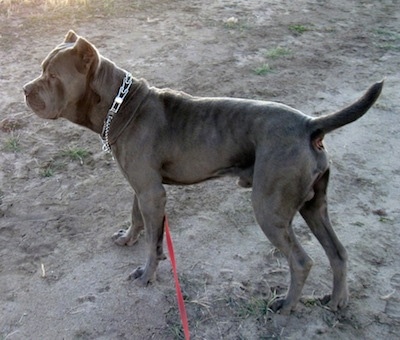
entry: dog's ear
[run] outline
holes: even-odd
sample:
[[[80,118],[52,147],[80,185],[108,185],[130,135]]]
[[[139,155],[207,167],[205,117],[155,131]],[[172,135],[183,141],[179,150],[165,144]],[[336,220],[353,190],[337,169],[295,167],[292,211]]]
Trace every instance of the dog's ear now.
[[[69,31],[66,35],[64,39],[64,43],[74,43],[78,40],[78,36],[73,30],[69,30]]]
[[[79,72],[87,74],[91,70],[96,70],[99,63],[99,55],[96,48],[90,43],[82,37],[78,37],[78,38],[74,45],[73,50],[78,57],[77,68]]]

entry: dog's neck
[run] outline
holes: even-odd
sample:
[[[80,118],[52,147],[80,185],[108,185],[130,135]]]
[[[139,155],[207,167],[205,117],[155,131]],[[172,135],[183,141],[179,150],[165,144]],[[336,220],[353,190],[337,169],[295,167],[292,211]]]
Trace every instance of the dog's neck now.
[[[107,152],[111,152],[111,147],[109,139],[110,130],[111,126],[111,122],[113,121],[114,117],[118,112],[126,97],[133,82],[133,78],[130,73],[126,72],[123,82],[121,86],[118,91],[118,93],[113,102],[104,122],[102,131],[101,136],[103,143],[103,150]]]
[[[102,132],[104,121],[118,91],[125,76],[125,71],[106,58],[101,57],[98,69],[95,72],[88,81],[88,87],[84,97],[78,104],[78,110],[77,120],[75,123],[86,127],[99,134]]]

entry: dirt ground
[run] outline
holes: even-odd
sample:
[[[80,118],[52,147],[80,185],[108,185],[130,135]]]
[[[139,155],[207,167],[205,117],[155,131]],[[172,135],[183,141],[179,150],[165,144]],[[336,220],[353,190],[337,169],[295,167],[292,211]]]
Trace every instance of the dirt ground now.
[[[0,6],[0,339],[179,339],[183,337],[169,260],[160,263],[156,282],[144,289],[126,280],[129,273],[144,261],[144,239],[132,248],[114,245],[110,236],[118,229],[129,224],[132,192],[110,156],[102,152],[98,135],[65,121],[47,121],[39,119],[24,105],[22,85],[40,74],[40,62],[71,28],[94,43],[103,54],[138,77],[145,77],[153,86],[179,89],[194,95],[239,97],[280,101],[313,115],[325,114],[352,102],[373,82],[386,78],[383,94],[375,106],[360,120],[326,137],[326,144],[332,160],[332,175],[329,193],[331,217],[338,235],[349,252],[349,286],[351,298],[348,308],[335,314],[320,304],[316,298],[330,292],[332,277],[327,259],[321,247],[300,218],[294,220],[296,233],[315,263],[303,292],[304,296],[296,311],[289,318],[268,311],[268,301],[288,287],[288,267],[286,261],[269,243],[255,222],[250,203],[250,190],[236,187],[236,179],[228,178],[185,187],[168,187],[168,212],[177,259],[193,339],[398,339],[400,335],[400,236],[399,228],[400,146],[400,6],[397,0],[322,1],[318,0],[282,0],[148,1],[108,0],[57,5],[53,2],[2,0]]]

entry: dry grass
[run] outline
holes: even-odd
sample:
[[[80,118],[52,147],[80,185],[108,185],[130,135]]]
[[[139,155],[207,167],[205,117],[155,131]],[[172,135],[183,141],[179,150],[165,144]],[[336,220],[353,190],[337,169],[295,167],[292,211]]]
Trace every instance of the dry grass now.
[[[1,14],[9,18],[17,14],[30,14],[35,13],[38,9],[42,12],[72,7],[89,7],[91,0],[0,0],[0,14]]]
[[[50,7],[66,6],[75,5],[87,5],[89,2],[89,0],[0,0],[0,4],[2,4],[7,7],[21,6],[28,5],[46,5]]]

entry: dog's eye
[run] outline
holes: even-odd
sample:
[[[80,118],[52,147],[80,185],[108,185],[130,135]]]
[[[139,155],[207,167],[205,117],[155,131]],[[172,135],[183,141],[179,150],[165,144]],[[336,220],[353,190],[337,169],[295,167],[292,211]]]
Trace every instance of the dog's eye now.
[[[46,74],[47,72],[47,78],[49,79],[53,79],[57,78],[56,74],[52,72],[47,71]]]

